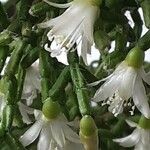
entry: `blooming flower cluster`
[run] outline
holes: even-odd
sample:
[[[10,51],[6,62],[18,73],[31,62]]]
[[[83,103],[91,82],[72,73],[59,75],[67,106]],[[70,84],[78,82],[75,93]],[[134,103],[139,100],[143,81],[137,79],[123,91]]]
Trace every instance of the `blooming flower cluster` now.
[[[149,99],[148,95],[150,83],[150,73],[146,72],[144,63],[145,51],[149,46],[150,40],[146,37],[150,37],[150,31],[140,40],[141,27],[140,16],[138,13],[139,7],[143,7],[143,3],[146,1],[147,6],[142,9],[146,12],[145,23],[149,22],[150,6],[149,0],[134,0],[132,2],[123,0],[64,0],[69,3],[63,4],[54,3],[48,0],[38,1],[34,1],[16,0],[17,5],[16,10],[13,16],[8,13],[11,19],[7,19],[7,14],[0,1],[0,12],[2,12],[0,18],[0,107],[0,139],[2,136],[2,146],[11,144],[16,149],[31,148],[33,143],[37,150],[89,150],[112,149],[111,144],[115,146],[132,147],[136,150],[150,150],[150,114]],[[101,51],[101,57],[99,61],[95,61],[89,66],[87,66],[87,57],[91,52],[91,46],[95,46]],[[125,125],[125,120],[130,127],[136,128],[130,135],[122,138],[118,138],[118,132]],[[53,58],[61,55],[63,53],[68,54],[69,66],[65,66],[59,63]],[[128,8],[131,8],[130,12],[135,24],[134,28],[131,28],[124,13]],[[101,83],[100,87],[96,87],[96,94],[92,96],[94,88],[89,92],[90,88],[87,86],[87,82],[93,81],[96,77],[102,79],[94,83],[88,84],[93,86]],[[115,51],[110,54],[109,45],[115,40],[116,45]],[[77,58],[75,51],[81,49],[81,60]],[[135,120],[141,116],[138,123],[133,122],[129,120],[128,116]],[[41,23],[41,20],[45,19],[45,15],[52,18]],[[107,65],[109,56],[115,60]],[[18,131],[18,127],[27,130],[23,133]],[[110,74],[106,66],[108,65],[113,72]],[[130,114],[126,111],[121,115],[128,106]],[[120,57],[124,52],[129,54]],[[114,61],[118,66],[114,69]],[[11,3],[7,3],[6,8],[11,5]],[[123,34],[126,28],[128,33]],[[95,62],[99,64],[95,68]],[[7,58],[9,58],[9,62],[7,64]],[[110,76],[104,78],[106,74]],[[135,111],[137,116],[130,116],[135,114]],[[125,131],[123,135],[128,135]],[[117,138],[112,140],[112,136]],[[101,75],[100,70],[104,71]],[[27,7],[32,4],[31,8]],[[41,13],[39,16],[34,15]],[[30,16],[28,21],[27,16]],[[133,37],[130,37],[133,32]],[[18,23],[17,27],[14,26]],[[120,58],[114,58],[115,56]],[[121,12],[121,14],[116,13]]]

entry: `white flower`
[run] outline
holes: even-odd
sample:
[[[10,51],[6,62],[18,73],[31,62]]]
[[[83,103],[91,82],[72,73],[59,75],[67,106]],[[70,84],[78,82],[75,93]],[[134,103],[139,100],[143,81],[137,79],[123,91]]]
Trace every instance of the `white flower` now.
[[[136,128],[132,133],[132,134],[123,138],[115,139],[112,141],[116,142],[120,143],[118,144],[124,147],[131,147],[135,146],[134,150],[149,150],[150,148],[150,129],[146,129],[142,128],[137,124],[131,121],[127,121],[128,124],[132,127],[136,127]]]
[[[133,111],[135,107],[136,106],[141,113],[146,117],[149,118],[150,116],[150,110],[147,97],[146,94],[145,87],[144,87],[142,79],[147,83],[150,85],[150,79],[148,75],[147,75],[142,67],[138,68],[134,68],[134,67],[128,65],[126,61],[123,61],[110,76],[98,82],[105,81],[106,81],[97,91],[94,96],[93,100],[97,102],[100,101],[104,101],[103,104],[109,104],[109,111],[113,113],[116,116],[121,113],[122,113],[124,104],[125,105],[131,105],[131,101],[127,101],[131,98],[133,98],[133,101],[135,106],[132,106]]]
[[[68,52],[73,46],[76,42],[77,46],[82,40],[81,56],[87,65],[87,59],[86,57],[87,53],[91,54],[91,47],[93,44],[93,33],[94,23],[99,14],[99,5],[100,1],[96,0],[75,0],[69,3],[65,4],[58,4],[50,2],[46,0],[43,0],[52,6],[62,8],[68,8],[63,14],[55,18],[43,23],[39,24],[39,27],[43,28],[52,27],[52,28],[48,33],[47,35],[49,40],[52,41],[51,47],[49,47],[47,43],[45,46],[45,49],[51,52],[51,56],[54,57],[60,55],[62,51],[64,51]]]
[[[20,138],[21,143],[25,146],[27,146],[29,145],[37,139],[39,135],[39,142],[38,140],[37,150],[55,150],[62,149],[67,150],[63,147],[65,147],[69,140],[69,142],[80,144],[79,136],[68,126],[68,123],[64,115],[62,114],[58,114],[60,115],[56,118],[51,120],[49,120],[45,117],[41,111],[37,110],[34,111],[36,120],[37,120]]]
[[[26,70],[26,75],[23,89],[22,98],[22,99],[26,99],[26,102],[28,106],[30,106],[35,98],[37,97],[37,91],[40,91],[41,87],[40,86],[40,75],[38,65],[40,63],[35,62],[33,65]]]

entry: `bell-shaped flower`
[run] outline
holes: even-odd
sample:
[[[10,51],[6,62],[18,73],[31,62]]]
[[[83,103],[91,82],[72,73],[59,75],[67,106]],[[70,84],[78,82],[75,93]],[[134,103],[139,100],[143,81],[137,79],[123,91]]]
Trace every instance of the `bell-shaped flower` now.
[[[128,125],[132,127],[133,127],[137,128],[129,135],[123,138],[115,139],[112,141],[119,143],[119,145],[123,146],[124,147],[133,147],[134,145],[134,150],[149,150],[150,148],[150,120],[145,118],[141,118],[140,122],[138,123],[140,124],[137,124],[131,121],[127,120]]]
[[[38,65],[40,64],[37,62],[36,61],[33,65],[26,70],[26,75],[24,83],[22,95],[22,99],[25,99],[28,106],[30,106],[35,98],[37,97],[37,91],[38,93],[41,89],[40,82],[40,75]]]
[[[122,113],[123,109],[123,107],[127,105],[131,105],[131,98],[133,99],[134,105],[132,107],[133,111],[132,109],[132,115],[135,107],[136,106],[139,111],[146,117],[149,118],[150,116],[150,110],[148,102],[148,97],[147,99],[145,88],[143,84],[143,80],[148,84],[150,85],[150,79],[149,74],[146,74],[142,66],[144,58],[143,51],[137,48],[133,48],[129,53],[126,58],[116,69],[111,75],[106,78],[98,82],[106,81],[97,91],[93,99],[96,102],[103,101],[103,104],[107,104],[110,105],[108,109],[111,112],[116,116],[121,113]]]
[[[53,102],[48,100],[44,103],[42,111],[38,110],[35,110],[34,112],[36,121],[20,138],[21,143],[25,146],[27,146],[34,142],[39,136],[38,146],[37,144],[37,150],[52,150],[63,149],[67,146],[68,142],[80,144],[79,136],[68,126],[68,122],[64,115],[60,112],[60,110],[59,106],[57,102]]]
[[[92,47],[94,41],[93,38],[93,33],[94,25],[95,21],[99,14],[99,5],[101,4],[101,0],[73,0],[72,2],[65,4],[58,4],[44,0],[47,3],[52,6],[60,8],[68,8],[63,14],[55,18],[43,23],[39,24],[39,27],[44,28],[51,27],[51,29],[47,34],[49,41],[53,41],[52,42],[51,46],[48,46],[48,44],[45,45],[45,49],[51,52],[51,56],[54,57],[60,55],[63,51],[67,52],[71,49],[73,48],[74,44],[78,44],[82,42],[81,51],[81,56],[82,56],[85,63],[87,63],[87,60],[86,55],[91,53],[91,45]]]

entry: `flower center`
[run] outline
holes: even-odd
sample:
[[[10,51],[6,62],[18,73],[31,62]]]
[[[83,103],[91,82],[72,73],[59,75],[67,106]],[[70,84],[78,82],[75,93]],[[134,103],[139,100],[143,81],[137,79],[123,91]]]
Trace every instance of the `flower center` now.
[[[131,110],[129,111],[131,115],[134,115],[135,105],[132,104],[130,99],[128,100],[125,99],[120,96],[118,90],[113,94],[113,95],[104,101],[103,100],[102,106],[107,105],[109,105],[108,110],[109,108],[109,111],[113,113],[116,118],[120,113],[121,113],[123,112],[123,108],[127,106],[131,107]]]

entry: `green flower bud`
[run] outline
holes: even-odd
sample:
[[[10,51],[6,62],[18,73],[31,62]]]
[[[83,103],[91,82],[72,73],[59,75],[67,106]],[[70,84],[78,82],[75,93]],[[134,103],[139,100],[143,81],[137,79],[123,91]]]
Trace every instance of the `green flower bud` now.
[[[98,150],[98,133],[97,128],[93,119],[91,116],[86,115],[86,116],[83,117],[80,122],[80,137],[81,141],[84,146],[85,150]]]
[[[80,122],[80,132],[85,136],[90,136],[94,134],[95,134],[95,133],[97,130],[97,128],[93,119],[91,116],[86,115],[84,116],[83,117]]]
[[[143,116],[142,116],[139,121],[139,126],[144,129],[150,129],[150,119],[148,119]]]
[[[132,49],[131,49],[129,53],[127,55],[125,60],[129,66],[131,66],[135,68],[139,68],[143,65],[144,59],[145,54],[144,53],[142,50],[136,47]]]
[[[42,111],[44,115],[47,119],[54,119],[58,116],[60,112],[60,108],[58,103],[53,101],[49,98],[44,102],[43,106]]]

